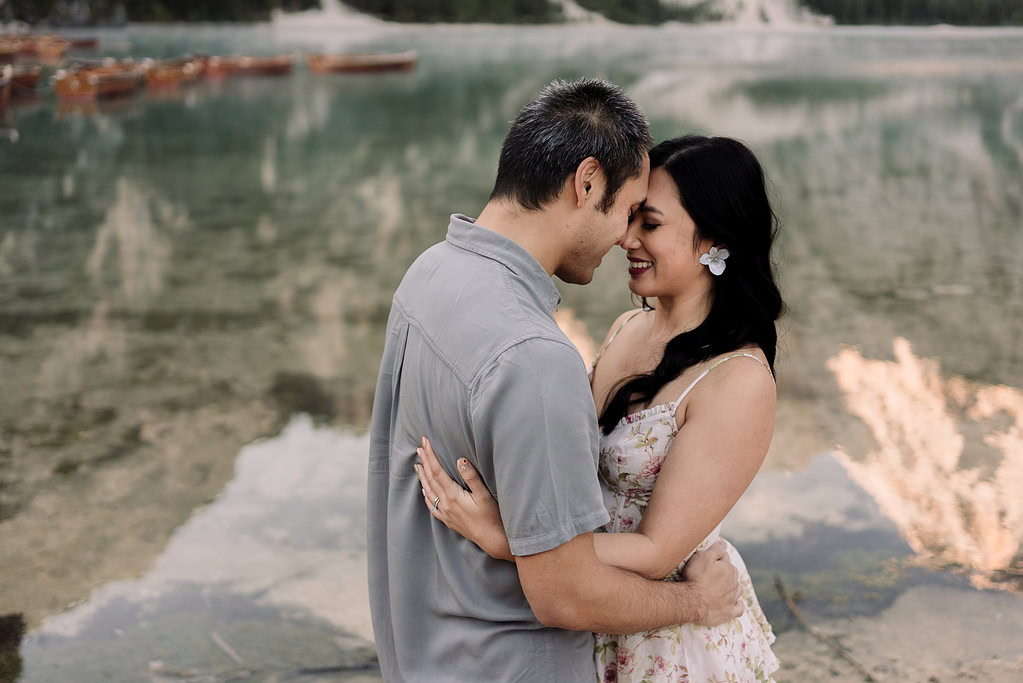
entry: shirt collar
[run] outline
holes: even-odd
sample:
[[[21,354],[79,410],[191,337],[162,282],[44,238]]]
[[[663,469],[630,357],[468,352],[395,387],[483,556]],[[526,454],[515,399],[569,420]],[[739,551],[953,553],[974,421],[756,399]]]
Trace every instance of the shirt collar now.
[[[511,239],[476,224],[475,219],[461,214],[453,214],[450,219],[446,240],[455,246],[484,256],[500,263],[519,276],[540,305],[551,313],[561,300],[560,294],[551,277],[531,254]]]

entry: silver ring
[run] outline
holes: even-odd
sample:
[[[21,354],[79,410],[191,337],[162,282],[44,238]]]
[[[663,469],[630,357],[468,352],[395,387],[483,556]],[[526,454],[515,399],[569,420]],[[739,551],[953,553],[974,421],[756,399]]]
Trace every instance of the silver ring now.
[[[434,499],[432,506],[433,511],[437,511],[440,501],[441,500],[439,496]]]

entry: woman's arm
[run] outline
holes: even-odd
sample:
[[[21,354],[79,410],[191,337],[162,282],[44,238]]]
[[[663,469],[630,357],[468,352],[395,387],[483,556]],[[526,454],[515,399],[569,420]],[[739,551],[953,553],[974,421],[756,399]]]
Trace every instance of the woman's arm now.
[[[596,551],[600,560],[652,579],[661,579],[671,573],[725,517],[752,481],[766,456],[773,432],[776,398],[774,381],[760,364],[739,358],[724,364],[705,377],[691,395],[681,427],[657,477],[650,502],[636,531],[632,533],[596,534],[594,538]]]

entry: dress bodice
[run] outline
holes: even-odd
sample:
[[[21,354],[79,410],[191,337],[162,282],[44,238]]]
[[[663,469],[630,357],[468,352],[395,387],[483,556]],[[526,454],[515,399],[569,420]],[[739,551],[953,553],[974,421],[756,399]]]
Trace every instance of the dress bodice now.
[[[605,502],[610,518],[602,530],[611,533],[635,531],[649,503],[656,479],[678,433],[679,428],[676,421],[676,411],[684,399],[709,372],[726,361],[742,356],[764,363],[758,357],[748,353],[734,353],[718,360],[703,371],[674,401],[651,406],[623,417],[611,432],[601,437],[600,443],[599,474]],[[676,580],[692,553],[706,548],[718,538],[721,525],[719,525],[691,552],[667,578]]]

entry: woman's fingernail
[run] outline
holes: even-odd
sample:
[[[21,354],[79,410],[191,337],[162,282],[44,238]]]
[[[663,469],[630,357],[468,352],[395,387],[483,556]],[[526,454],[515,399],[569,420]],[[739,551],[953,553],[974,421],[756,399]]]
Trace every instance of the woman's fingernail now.
[[[412,466],[415,471],[418,472],[418,463],[413,463]]]
[[[425,437],[421,437],[421,445],[425,447],[426,443],[426,439]]]
[[[463,459],[459,461],[459,469],[463,471],[467,469],[468,465],[468,464],[467,460]]]

